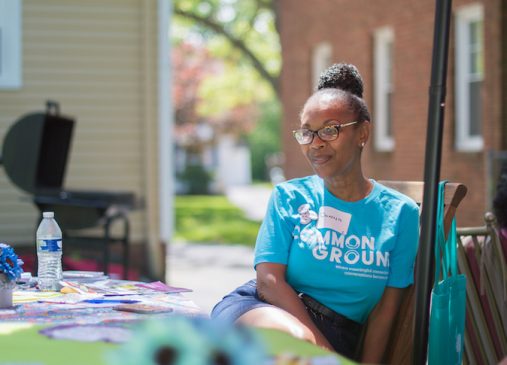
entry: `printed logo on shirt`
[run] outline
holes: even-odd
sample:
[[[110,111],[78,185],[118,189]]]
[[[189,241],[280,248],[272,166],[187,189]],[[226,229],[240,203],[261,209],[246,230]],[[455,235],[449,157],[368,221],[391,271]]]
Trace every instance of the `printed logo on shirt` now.
[[[313,257],[318,260],[325,260],[334,263],[337,269],[343,271],[345,275],[356,276],[377,279],[386,280],[389,274],[389,263],[390,252],[383,252],[375,249],[375,241],[374,237],[350,235],[343,235],[329,229],[323,236],[324,245],[318,247],[314,247],[312,251]]]
[[[389,253],[378,250],[375,246],[375,236],[348,234],[352,215],[329,206],[324,206],[319,209],[319,214],[312,210],[310,204],[303,204],[298,207],[299,219],[299,224],[294,227],[293,237],[300,248],[309,248],[315,260],[332,262],[336,269],[344,272],[344,275],[383,280],[387,280],[389,273]]]
[[[351,217],[350,213],[343,212],[334,208],[328,206],[324,206],[319,209],[319,217],[317,225],[318,229],[326,228],[331,229],[342,234],[347,234],[350,223]]]
[[[316,226],[315,220],[316,222],[318,218],[317,213],[310,208],[312,207],[308,204],[302,204],[298,209],[299,217],[299,221],[300,225],[296,226],[295,230],[293,234],[295,239],[299,239],[299,245],[302,249],[306,245],[310,247],[313,247],[317,245],[322,245],[323,243],[322,235]]]

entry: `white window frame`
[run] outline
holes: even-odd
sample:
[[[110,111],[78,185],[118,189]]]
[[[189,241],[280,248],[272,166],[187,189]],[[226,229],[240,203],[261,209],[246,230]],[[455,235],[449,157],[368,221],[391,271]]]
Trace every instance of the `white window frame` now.
[[[320,74],[332,64],[332,45],[328,42],[321,42],[313,48],[312,53],[312,61],[311,65],[312,69],[312,90],[316,90],[319,80]]]
[[[470,68],[470,60],[469,56],[470,52],[470,42],[468,28],[471,22],[484,20],[484,12],[482,4],[474,4],[460,8],[456,11],[455,22],[456,45],[455,50],[455,68],[456,72],[455,79],[455,143],[457,151],[468,152],[474,152],[481,151],[484,145],[483,136],[470,136],[471,122],[471,116],[469,112],[468,104],[470,92],[469,81],[484,81],[484,75],[473,75],[469,72]],[[484,63],[484,38],[481,42],[482,47],[481,51]]]
[[[0,0],[0,89],[19,89],[22,85],[22,7],[21,0]]]
[[[374,110],[375,114],[374,125],[374,141],[376,150],[386,152],[393,151],[395,147],[395,142],[393,136],[389,134],[389,123],[391,123],[391,132],[392,130],[392,119],[388,120],[393,115],[389,115],[389,94],[394,91],[394,81],[392,80],[393,60],[393,54],[388,51],[394,47],[394,30],[390,27],[383,27],[375,30],[374,35]]]

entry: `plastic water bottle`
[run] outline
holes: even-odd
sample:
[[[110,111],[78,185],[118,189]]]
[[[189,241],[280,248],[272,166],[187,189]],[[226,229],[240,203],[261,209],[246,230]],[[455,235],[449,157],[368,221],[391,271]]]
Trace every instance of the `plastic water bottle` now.
[[[40,290],[45,291],[54,291],[59,290],[59,282],[62,278],[62,233],[55,219],[53,212],[43,212],[43,218],[36,232],[38,264],[38,285]]]

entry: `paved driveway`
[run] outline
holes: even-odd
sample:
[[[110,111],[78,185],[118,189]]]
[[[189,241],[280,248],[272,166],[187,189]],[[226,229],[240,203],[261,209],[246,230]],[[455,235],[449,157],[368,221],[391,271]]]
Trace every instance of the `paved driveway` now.
[[[264,218],[268,201],[271,194],[271,189],[264,186],[250,185],[245,186],[235,186],[228,189],[226,193],[227,199],[244,211],[245,215],[250,219],[261,221]]]
[[[252,265],[253,261],[253,249],[245,246],[237,245],[197,244],[182,244],[174,243],[169,248],[166,263],[167,273],[166,280],[170,285],[186,287],[194,290],[194,292],[186,294],[196,302],[205,312],[209,313],[215,304],[226,294],[238,286],[255,277],[255,272]],[[230,201],[244,211],[246,216],[255,220],[262,220],[265,214],[267,204],[272,190],[262,186],[237,186],[229,188],[226,194]]]
[[[255,272],[252,265],[253,261],[253,249],[243,246],[236,246],[209,244],[174,244],[170,246],[167,261],[167,282],[171,285],[189,288],[195,290],[191,293],[185,293],[190,298],[208,314],[215,304],[226,294],[238,286],[255,277]]]

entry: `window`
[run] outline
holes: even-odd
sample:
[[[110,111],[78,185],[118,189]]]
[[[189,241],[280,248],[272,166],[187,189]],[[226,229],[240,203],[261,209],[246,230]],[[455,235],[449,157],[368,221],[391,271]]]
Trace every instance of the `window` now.
[[[21,88],[21,0],[0,0],[0,89]]]
[[[394,34],[391,28],[385,27],[376,30],[374,34],[374,107],[375,117],[374,138],[375,146],[378,151],[392,151],[395,146],[392,127],[392,108],[394,87],[393,84],[393,48]]]
[[[456,39],[455,67],[456,71],[455,79],[456,117],[456,148],[460,151],[479,151],[483,149],[482,124],[482,101],[481,97],[484,77],[484,48],[483,25],[483,9],[481,5],[471,5],[458,10],[456,14],[456,23],[455,27]]]
[[[313,50],[312,55],[312,90],[315,90],[317,86],[320,74],[327,68],[331,66],[332,58],[332,48],[330,44],[326,42],[322,42],[316,46]]]

